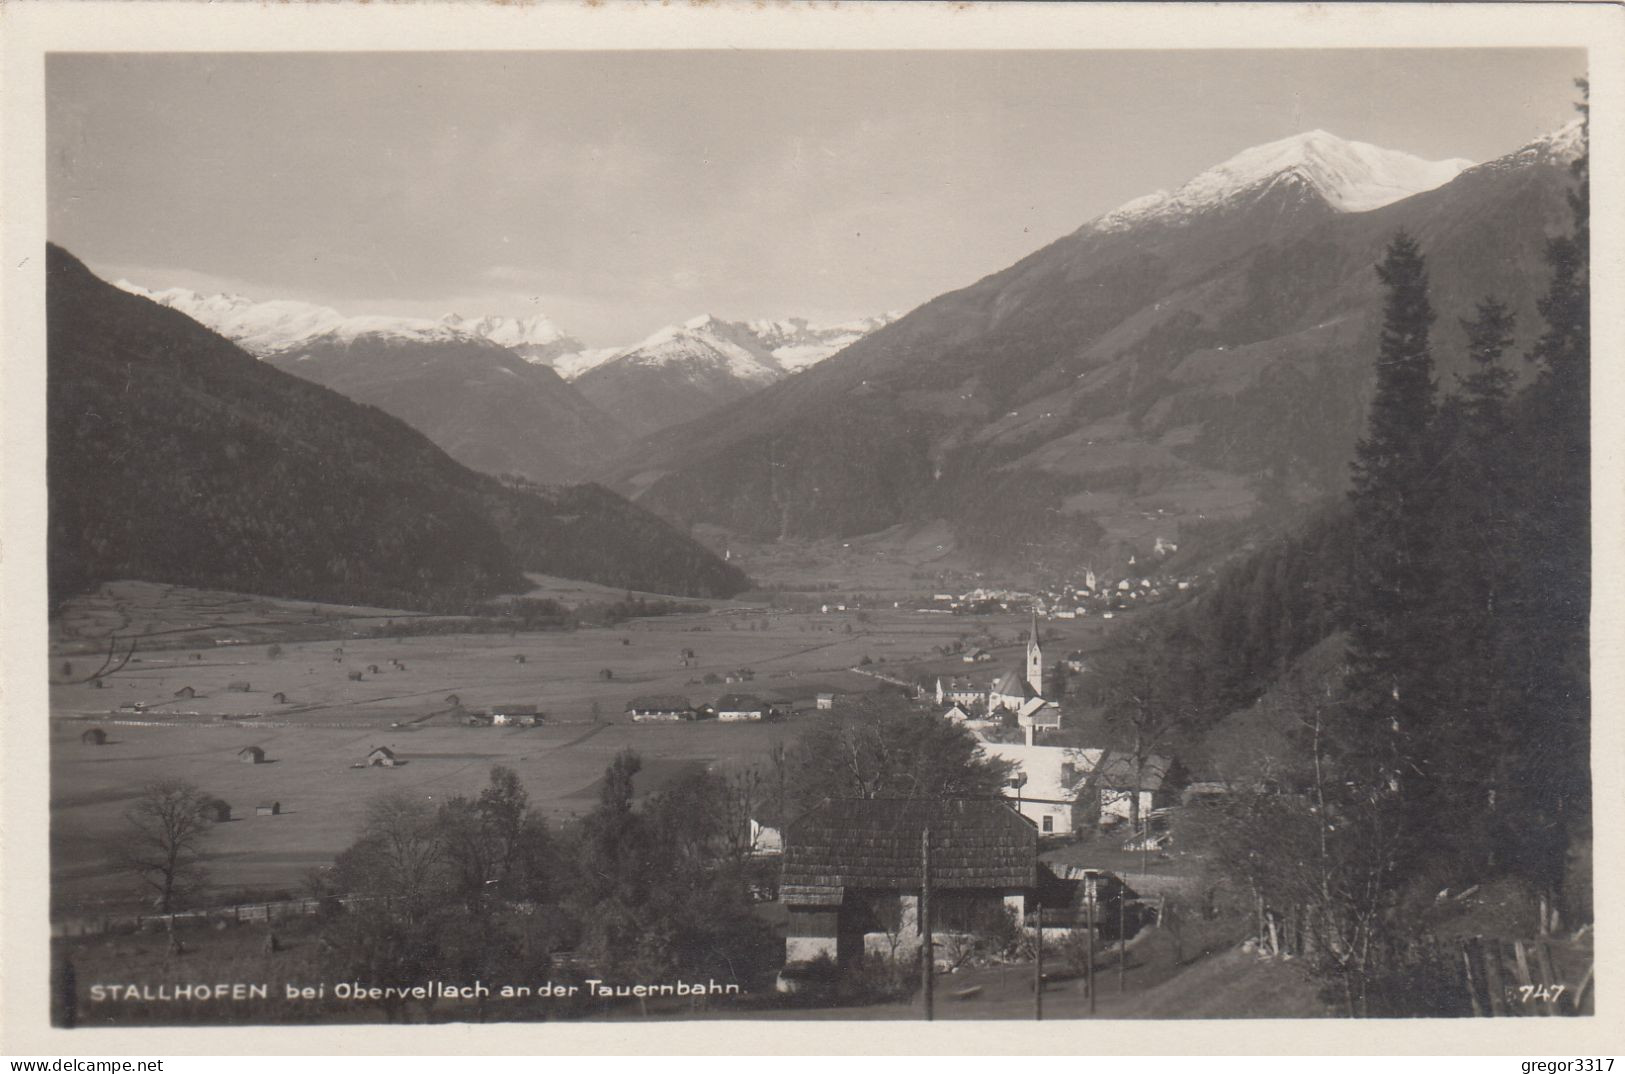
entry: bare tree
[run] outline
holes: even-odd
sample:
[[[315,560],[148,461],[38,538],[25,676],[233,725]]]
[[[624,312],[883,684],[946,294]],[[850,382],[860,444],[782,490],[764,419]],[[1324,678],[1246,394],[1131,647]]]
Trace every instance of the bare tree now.
[[[383,896],[405,920],[414,924],[424,916],[444,892],[448,878],[445,846],[434,809],[426,799],[403,789],[385,792],[370,801],[357,842],[340,854],[335,866],[343,889]]]
[[[134,875],[151,894],[157,910],[168,914],[188,894],[196,890],[204,880],[202,847],[211,827],[202,810],[211,797],[190,782],[175,779],[155,781],[145,787],[136,803],[125,813],[129,828],[115,850],[122,867]]]

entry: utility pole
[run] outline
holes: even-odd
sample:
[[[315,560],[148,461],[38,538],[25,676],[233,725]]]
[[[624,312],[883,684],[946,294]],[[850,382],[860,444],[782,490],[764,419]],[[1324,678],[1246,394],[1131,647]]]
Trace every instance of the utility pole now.
[[[1089,1014],[1094,1015],[1096,1008],[1095,949],[1095,901],[1098,890],[1097,878],[1091,877],[1086,880],[1087,902],[1087,961],[1086,968],[1087,990],[1089,1001]]]
[[[932,926],[930,912],[931,855],[930,831],[928,825],[922,832],[921,863],[921,891],[918,909],[919,928],[921,935],[921,979],[925,1016],[926,1021],[934,1021],[934,967]]]
[[[1118,990],[1120,995],[1125,989],[1126,953],[1126,890],[1119,892],[1119,907],[1118,962]]]
[[[1043,914],[1041,905],[1035,911],[1035,977],[1034,984],[1035,1006],[1035,1020],[1043,1021],[1043,989],[1044,985],[1043,970]]]

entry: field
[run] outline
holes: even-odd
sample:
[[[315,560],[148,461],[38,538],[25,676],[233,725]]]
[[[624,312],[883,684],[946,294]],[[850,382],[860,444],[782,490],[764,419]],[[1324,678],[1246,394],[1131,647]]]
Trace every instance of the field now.
[[[562,819],[591,809],[603,770],[617,751],[633,747],[645,760],[637,791],[651,794],[686,766],[749,763],[798,730],[797,720],[767,724],[633,724],[622,710],[637,695],[676,692],[697,703],[734,691],[795,703],[820,691],[861,692],[882,684],[874,675],[972,672],[936,649],[965,635],[991,633],[1010,648],[973,673],[988,678],[1018,659],[1019,616],[963,618],[884,608],[829,614],[795,614],[733,603],[604,628],[538,633],[357,637],[406,618],[386,609],[342,609],[128,583],[67,607],[57,621],[72,628],[54,639],[53,679],[62,680],[65,659],[80,679],[97,669],[95,629],[143,632],[174,647],[142,647],[101,686],[58,680],[51,687],[51,870],[58,914],[74,914],[123,901],[130,883],[109,865],[108,844],[143,785],[158,778],[184,778],[232,804],[233,817],[210,834],[211,880],[218,889],[297,890],[306,869],[327,863],[352,840],[366,799],[386,788],[404,787],[434,799],[478,790],[495,764],[518,771],[536,806]],[[541,728],[467,727],[454,714],[452,695],[469,711],[506,703],[538,704],[548,716]],[[405,763],[397,768],[354,768],[374,746],[389,746]],[[265,750],[265,764],[240,764],[237,752],[251,744]],[[92,726],[108,733],[103,746],[80,741]],[[279,816],[256,816],[255,805],[275,800]],[[1054,646],[1083,643],[1090,624]],[[753,671],[751,681],[725,682],[742,668]]]

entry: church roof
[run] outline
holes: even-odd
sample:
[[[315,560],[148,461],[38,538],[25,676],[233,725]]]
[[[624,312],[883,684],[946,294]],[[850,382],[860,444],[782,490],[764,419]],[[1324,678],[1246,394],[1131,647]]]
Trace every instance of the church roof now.
[[[1007,672],[994,682],[991,693],[1006,696],[1019,696],[1025,699],[1035,697],[1036,693],[1021,673],[1013,670]]]

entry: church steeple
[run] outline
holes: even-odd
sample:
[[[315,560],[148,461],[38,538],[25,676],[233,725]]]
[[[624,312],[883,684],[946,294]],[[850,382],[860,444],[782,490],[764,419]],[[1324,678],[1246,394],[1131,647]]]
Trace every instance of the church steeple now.
[[[1039,628],[1036,609],[1032,611],[1031,631],[1026,653],[1026,679],[1037,696],[1043,696],[1044,689],[1042,648],[1039,639]]]

